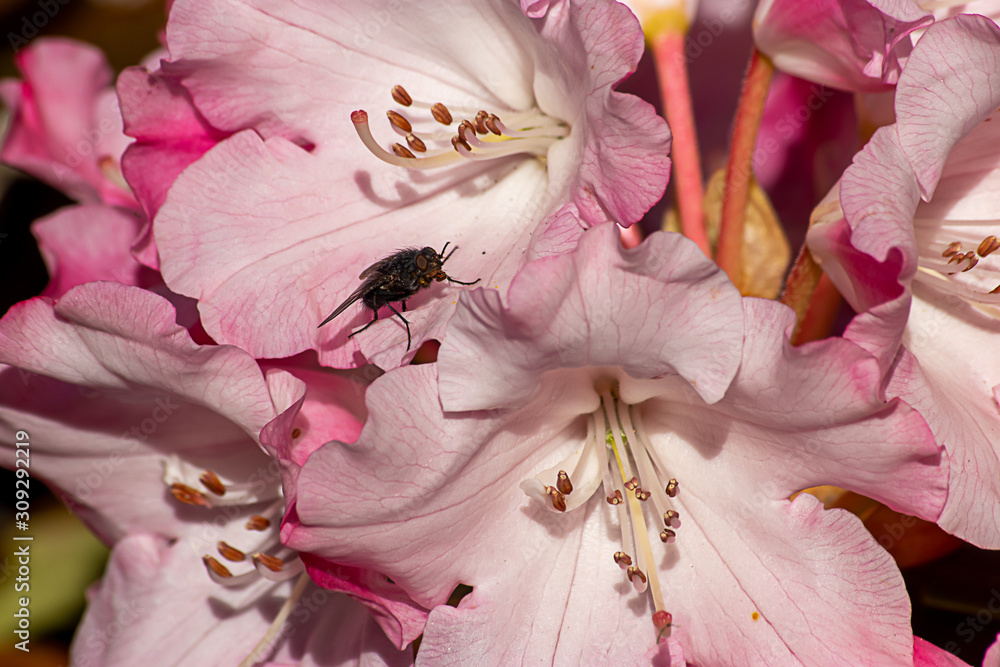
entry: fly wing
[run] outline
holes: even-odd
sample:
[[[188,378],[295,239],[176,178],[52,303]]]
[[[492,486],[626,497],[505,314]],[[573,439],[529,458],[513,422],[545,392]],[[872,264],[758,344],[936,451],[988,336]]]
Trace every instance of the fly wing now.
[[[394,257],[394,255],[390,255],[376,262],[364,270],[359,276],[359,280],[365,280],[374,274],[380,272]]]
[[[365,281],[347,297],[347,299],[338,306],[317,328],[321,327],[328,323],[346,310],[351,305],[362,298],[367,290],[370,289],[369,281]],[[368,273],[374,266],[367,269],[365,273]]]

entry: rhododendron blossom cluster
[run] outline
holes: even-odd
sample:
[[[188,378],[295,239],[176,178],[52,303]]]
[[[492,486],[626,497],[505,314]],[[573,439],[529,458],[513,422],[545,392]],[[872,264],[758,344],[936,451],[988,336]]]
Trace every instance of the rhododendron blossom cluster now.
[[[355,664],[960,665],[961,658],[914,635],[899,553],[858,516],[829,499],[853,494],[985,549],[1000,549],[1000,367],[991,351],[1000,339],[1000,187],[1000,26],[970,3],[942,13],[906,0],[767,1],[752,14],[754,43],[724,166],[699,154],[698,115],[684,42],[694,16],[749,32],[727,3],[478,0],[371,3],[177,0],[169,4],[163,50],[114,77],[98,51],[69,40],[39,37],[16,56],[24,80],[0,82],[11,119],[0,157],[78,201],[32,225],[51,278],[43,294],[13,306],[0,320],[0,462],[16,467],[15,433],[31,433],[31,475],[47,483],[113,552],[71,646],[74,665]],[[803,150],[856,136],[858,152],[838,162]],[[816,186],[807,220],[781,170]],[[632,78],[645,51],[656,80]],[[842,296],[852,310],[837,327]],[[1000,667],[996,644],[985,664]]]

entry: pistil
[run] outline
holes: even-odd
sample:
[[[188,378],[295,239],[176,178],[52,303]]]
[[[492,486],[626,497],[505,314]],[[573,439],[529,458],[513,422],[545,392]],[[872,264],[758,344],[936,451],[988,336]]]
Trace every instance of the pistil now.
[[[615,381],[603,379],[595,387],[601,399],[600,407],[587,417],[588,431],[583,447],[553,467],[521,483],[521,489],[554,511],[562,513],[582,506],[601,486],[607,503],[616,508],[622,548],[613,554],[613,561],[623,570],[637,592],[642,593],[649,589],[655,610],[652,620],[662,635],[672,623],[672,616],[666,611],[656,563],[649,538],[643,504],[650,499],[664,525],[658,535],[663,543],[673,542],[681,522],[679,513],[670,506],[670,499],[677,495],[679,487],[677,480],[668,476],[666,468],[644,435],[640,416],[635,408],[620,400]]]

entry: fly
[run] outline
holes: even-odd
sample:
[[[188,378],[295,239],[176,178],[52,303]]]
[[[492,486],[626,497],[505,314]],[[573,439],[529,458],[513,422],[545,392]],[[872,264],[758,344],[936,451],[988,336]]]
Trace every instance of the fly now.
[[[477,284],[480,279],[470,282],[454,280],[444,272],[443,265],[458,247],[444,255],[450,242],[446,242],[440,254],[431,247],[402,249],[374,263],[360,274],[361,285],[318,326],[323,326],[345,311],[349,306],[359,300],[373,313],[373,319],[359,330],[351,333],[348,338],[363,332],[379,319],[378,312],[381,307],[386,306],[403,321],[407,331],[407,352],[412,344],[408,320],[390,304],[400,302],[402,312],[406,312],[406,300],[433,281],[444,281],[467,286]]]

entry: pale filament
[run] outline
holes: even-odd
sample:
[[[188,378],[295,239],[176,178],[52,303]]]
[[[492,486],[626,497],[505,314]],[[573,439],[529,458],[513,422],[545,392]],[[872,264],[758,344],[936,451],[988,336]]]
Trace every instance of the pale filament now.
[[[513,155],[544,156],[553,143],[569,135],[569,126],[536,110],[506,113],[506,124],[495,114],[454,107],[450,109],[439,103],[431,104],[413,100],[400,85],[393,88],[393,99],[404,108],[417,108],[430,110],[434,120],[434,130],[417,132],[414,128],[414,120],[404,113],[388,111],[389,123],[395,133],[406,139],[407,146],[396,144],[391,151],[380,146],[371,133],[367,111],[361,110],[353,111],[351,118],[358,136],[371,153],[388,164],[409,169],[432,169],[460,163],[464,160],[497,159]],[[428,149],[428,143],[441,145],[435,149]],[[454,117],[453,111],[467,117]],[[441,131],[441,127],[449,127],[447,132]]]

